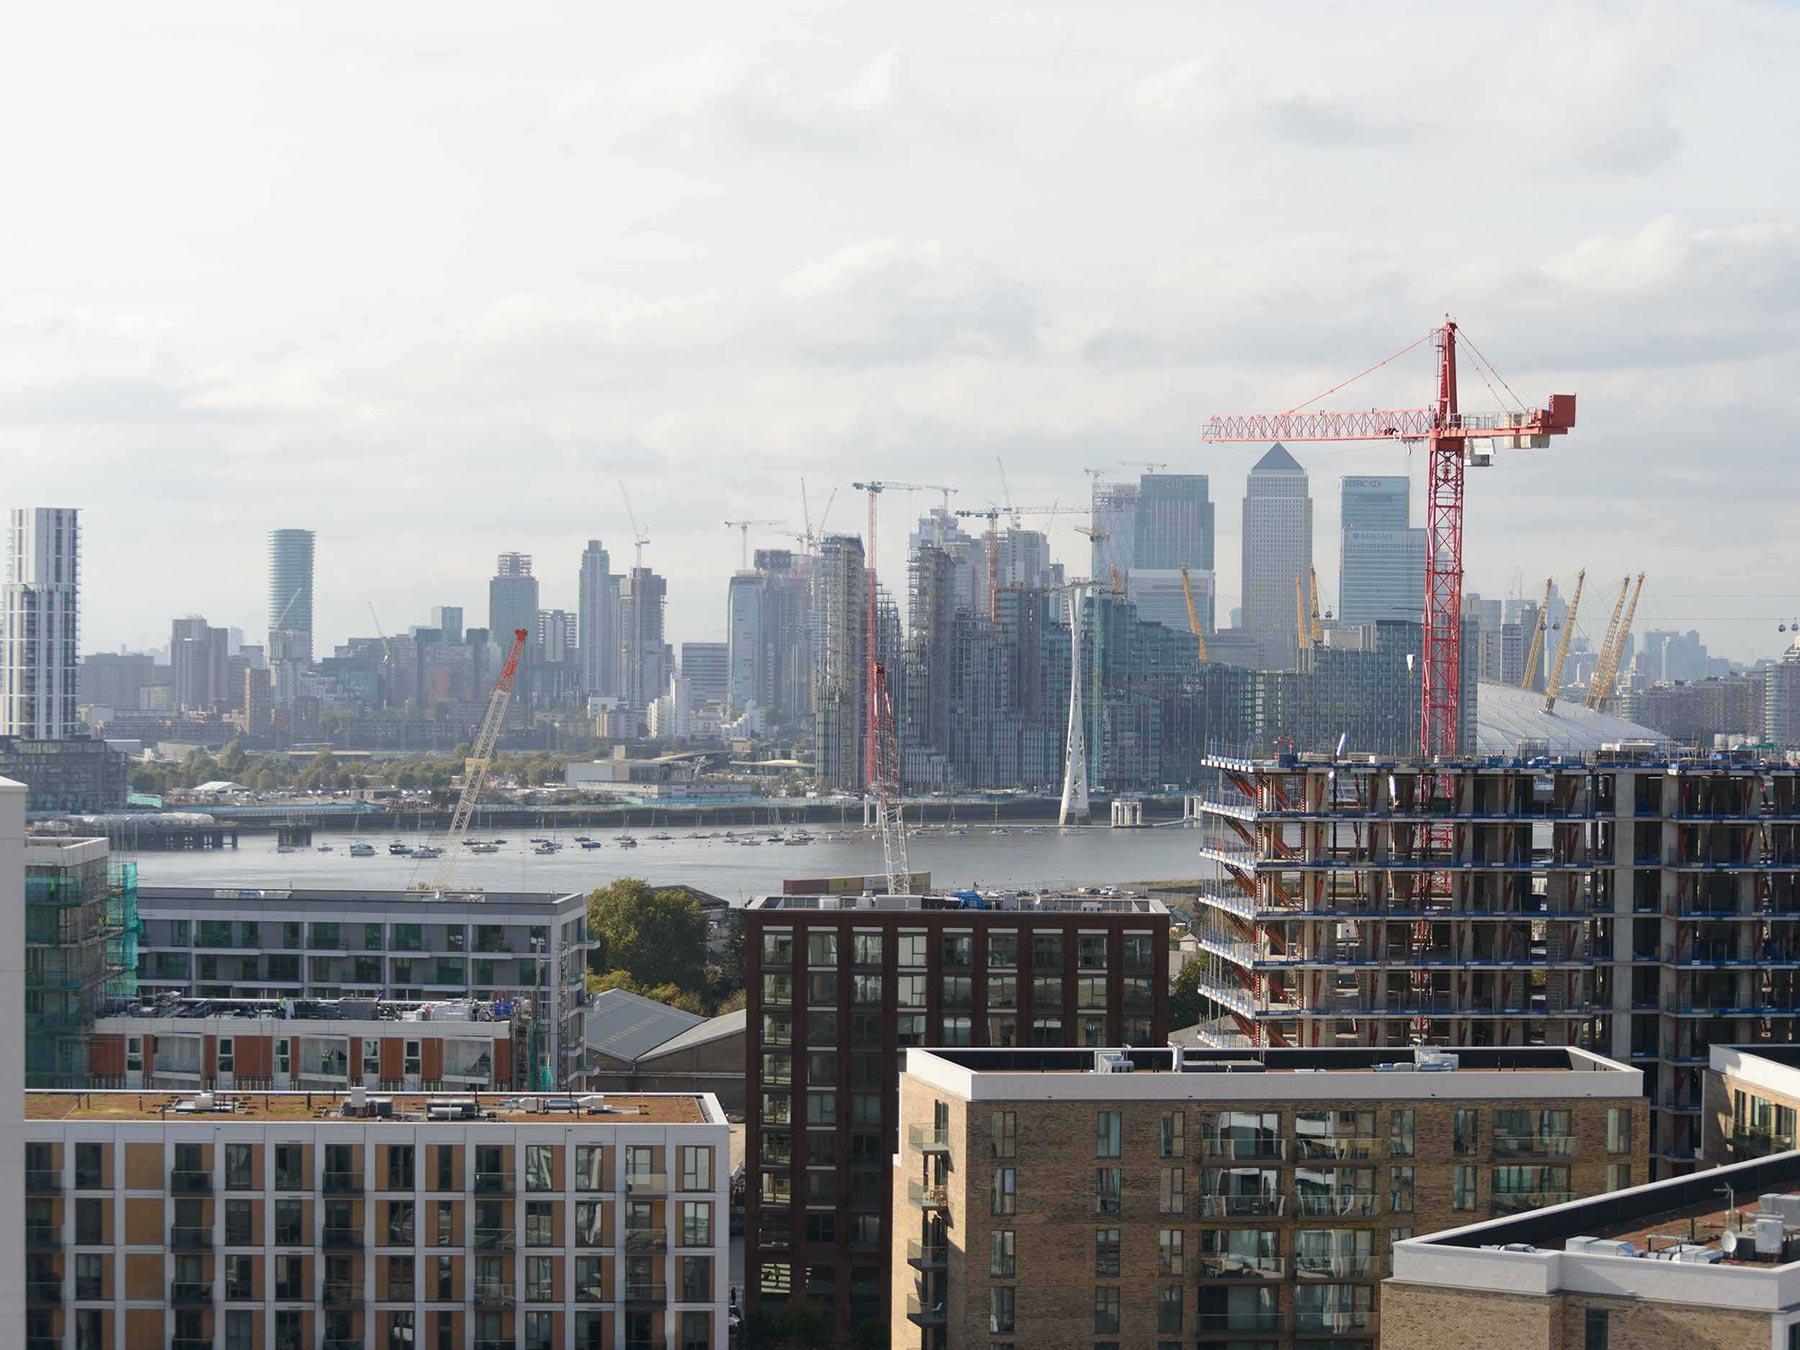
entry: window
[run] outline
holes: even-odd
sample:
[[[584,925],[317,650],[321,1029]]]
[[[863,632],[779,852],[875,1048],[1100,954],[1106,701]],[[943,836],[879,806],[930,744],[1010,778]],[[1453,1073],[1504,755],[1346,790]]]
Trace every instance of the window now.
[[[225,1232],[225,1242],[227,1246],[260,1245],[259,1240],[252,1236],[252,1202],[248,1200],[226,1200],[224,1208]]]
[[[274,1243],[284,1246],[296,1246],[305,1244],[309,1240],[310,1234],[303,1235],[302,1212],[302,1201],[289,1199],[278,1199],[273,1202],[274,1222]]]
[[[1457,1108],[1453,1114],[1453,1151],[1456,1156],[1470,1156],[1475,1154],[1479,1147],[1478,1123],[1479,1111],[1474,1108]]]
[[[996,1159],[1016,1157],[1016,1113],[1012,1111],[998,1111],[991,1114],[992,1155]]]
[[[142,1056],[143,1040],[141,1036],[129,1036],[127,1040],[126,1067],[128,1072],[142,1072]]]
[[[1013,1230],[993,1230],[990,1234],[990,1278],[1012,1279],[1016,1277],[1016,1236]]]
[[[1095,1334],[1117,1333],[1120,1325],[1120,1290],[1117,1286],[1096,1287],[1094,1294],[1094,1314],[1093,1323]]]
[[[1588,1307],[1585,1311],[1583,1350],[1609,1350],[1609,1310]]]
[[[680,1242],[683,1247],[705,1247],[711,1245],[711,1204],[707,1202],[682,1201],[680,1208],[681,1223]]]
[[[386,1190],[412,1190],[414,1186],[415,1164],[415,1145],[390,1145],[387,1151],[387,1173]]]
[[[1183,1314],[1182,1285],[1159,1285],[1157,1303],[1157,1330],[1162,1333],[1179,1333],[1182,1329]]]
[[[1630,1153],[1632,1146],[1632,1112],[1630,1108],[1616,1108],[1608,1108],[1607,1119],[1606,1146],[1609,1153]]]
[[[386,1246],[410,1246],[414,1244],[415,1224],[415,1207],[412,1201],[389,1202],[387,1223]]]
[[[882,934],[878,932],[859,932],[853,934],[852,945],[852,960],[855,965],[879,967],[883,959],[883,941]]]
[[[579,1191],[596,1191],[609,1189],[607,1182],[604,1145],[577,1145],[575,1152],[576,1174],[575,1189]]]
[[[989,933],[987,939],[987,963],[990,971],[998,969],[1011,970],[1018,966],[1019,939],[1016,931],[995,931]],[[990,977],[990,989],[993,982]]]
[[[1119,1278],[1121,1271],[1121,1230],[1116,1228],[1105,1228],[1095,1230],[1094,1272],[1097,1278]]]
[[[903,932],[898,935],[898,949],[897,960],[899,966],[924,968],[928,963],[929,939],[925,932]]]
[[[1015,1213],[1016,1193],[1016,1179],[1015,1168],[996,1168],[992,1176],[990,1213],[996,1215],[1009,1215]]]
[[[1465,1165],[1459,1165],[1454,1168],[1453,1180],[1452,1210],[1469,1211],[1477,1208],[1477,1191],[1476,1168]]]
[[[109,1181],[103,1174],[103,1154],[101,1144],[92,1142],[77,1142],[74,1147],[75,1185],[77,1189],[100,1189],[109,1186]]]
[[[1104,1110],[1096,1113],[1096,1156],[1102,1158],[1117,1158],[1121,1156],[1121,1112],[1116,1110]]]
[[[550,1201],[532,1201],[526,1203],[525,1244],[529,1247],[547,1247],[559,1245],[556,1229],[556,1206]]]
[[[1164,1276],[1179,1276],[1184,1274],[1184,1231],[1180,1229],[1159,1229],[1158,1234],[1158,1274]]]
[[[1389,1154],[1395,1157],[1412,1157],[1414,1153],[1415,1113],[1412,1108],[1394,1110],[1391,1115]]]
[[[1179,1158],[1185,1156],[1185,1113],[1181,1111],[1163,1113],[1160,1118],[1159,1145],[1160,1156],[1164,1158]]]
[[[225,1189],[233,1191],[244,1191],[258,1188],[252,1168],[252,1145],[240,1143],[226,1143],[225,1148]]]
[[[1607,1187],[1609,1191],[1629,1188],[1632,1184],[1630,1163],[1608,1163],[1607,1168]]]
[[[1117,1167],[1104,1167],[1095,1169],[1095,1187],[1094,1210],[1095,1214],[1116,1214],[1120,1212],[1122,1197],[1122,1169]]]
[[[525,1259],[526,1290],[525,1299],[531,1302],[547,1302],[553,1300],[553,1258],[541,1256],[532,1256]]]
[[[1410,1213],[1414,1206],[1414,1194],[1415,1174],[1413,1165],[1395,1165],[1390,1168],[1390,1210],[1395,1213]]]
[[[941,962],[943,970],[968,970],[973,964],[973,934],[968,930],[948,930],[941,934]]]
[[[990,1288],[990,1334],[1012,1334],[1015,1328],[1014,1315],[1015,1289],[1010,1286],[995,1286]]]
[[[529,1144],[525,1151],[526,1189],[532,1192],[546,1192],[557,1188],[554,1172],[553,1145]]]
[[[104,1240],[104,1202],[91,1198],[82,1198],[75,1201],[75,1242],[80,1245],[100,1245]]]
[[[713,1151],[710,1146],[682,1146],[679,1151],[680,1167],[680,1190],[685,1191],[708,1191],[712,1189],[712,1165]]]
[[[1159,1212],[1165,1214],[1183,1214],[1185,1207],[1185,1173],[1182,1167],[1165,1167],[1160,1170],[1159,1195]]]
[[[710,1256],[700,1255],[689,1255],[678,1258],[679,1281],[679,1298],[681,1302],[703,1303],[711,1301],[713,1264]]]

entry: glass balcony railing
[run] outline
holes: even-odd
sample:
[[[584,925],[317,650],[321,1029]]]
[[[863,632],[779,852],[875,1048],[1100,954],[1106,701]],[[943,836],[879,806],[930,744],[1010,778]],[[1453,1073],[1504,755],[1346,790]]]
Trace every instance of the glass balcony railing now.
[[[1201,1311],[1197,1316],[1197,1329],[1204,1333],[1275,1333],[1281,1331],[1281,1315],[1277,1309],[1249,1309],[1218,1312]]]
[[[1379,1274],[1380,1264],[1378,1257],[1368,1253],[1299,1253],[1294,1258],[1294,1270],[1297,1277],[1308,1279],[1325,1279],[1340,1280],[1373,1278]]]
[[[939,1210],[948,1208],[948,1198],[947,1187],[940,1183],[928,1183],[914,1178],[907,1183],[907,1203],[914,1207],[932,1210]]]
[[[361,1284],[344,1281],[327,1281],[322,1288],[321,1302],[324,1307],[334,1309],[350,1309],[360,1307],[363,1302],[363,1289]]]
[[[170,1189],[172,1194],[210,1194],[213,1188],[211,1172],[190,1170],[175,1170],[170,1175]]]
[[[946,1305],[942,1300],[925,1304],[916,1293],[908,1295],[907,1304],[907,1319],[916,1325],[923,1327],[944,1327],[948,1318]]]
[[[480,1281],[475,1284],[473,1300],[476,1307],[486,1309],[499,1309],[513,1307],[516,1303],[516,1286],[510,1282]]]
[[[170,1232],[170,1246],[175,1251],[210,1251],[213,1247],[213,1233],[211,1227],[201,1226],[178,1226],[173,1227]]]
[[[1493,1150],[1496,1155],[1518,1156],[1541,1155],[1568,1155],[1574,1153],[1574,1142],[1572,1136],[1562,1135],[1519,1134],[1495,1134],[1493,1141]]]
[[[475,1228],[473,1235],[475,1249],[485,1251],[511,1251],[516,1249],[517,1242],[515,1231],[509,1227]]]
[[[667,1173],[658,1172],[627,1172],[625,1176],[625,1186],[627,1193],[665,1192],[669,1189]]]
[[[667,1303],[667,1286],[661,1283],[639,1282],[628,1281],[625,1286],[623,1298],[626,1305],[662,1305]]]
[[[509,1171],[477,1171],[474,1180],[474,1192],[479,1195],[515,1195],[516,1185],[514,1175]]]
[[[176,1307],[186,1307],[207,1306],[212,1303],[212,1289],[210,1284],[188,1281],[173,1281],[170,1287],[170,1304]]]
[[[1300,1136],[1295,1139],[1295,1160],[1322,1160],[1367,1159],[1387,1156],[1389,1139],[1385,1136]]]
[[[1377,1192],[1340,1190],[1323,1192],[1302,1192],[1296,1196],[1296,1214],[1303,1217],[1370,1217],[1380,1213],[1380,1196]]]
[[[908,1134],[909,1147],[927,1154],[948,1154],[950,1146],[948,1129],[935,1126],[915,1125],[909,1127]]]
[[[25,1176],[25,1189],[27,1194],[36,1195],[51,1195],[60,1194],[63,1188],[61,1171],[54,1169],[27,1169]]]
[[[364,1193],[364,1183],[362,1173],[354,1171],[337,1171],[327,1170],[322,1177],[322,1193],[329,1195],[359,1195]]]
[[[1201,1152],[1204,1157],[1237,1161],[1280,1160],[1286,1157],[1285,1141],[1279,1137],[1269,1136],[1242,1137],[1228,1136],[1202,1136],[1200,1140]]]
[[[910,1265],[922,1270],[943,1270],[947,1263],[947,1244],[940,1242],[925,1242],[917,1240],[910,1240],[907,1245],[907,1260]]]
[[[1285,1197],[1278,1195],[1204,1195],[1199,1196],[1199,1212],[1201,1218],[1280,1217],[1285,1211]]]

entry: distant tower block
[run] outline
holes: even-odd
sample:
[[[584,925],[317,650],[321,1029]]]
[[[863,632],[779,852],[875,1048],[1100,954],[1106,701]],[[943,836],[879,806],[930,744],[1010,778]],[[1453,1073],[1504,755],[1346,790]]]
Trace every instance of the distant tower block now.
[[[1083,586],[1077,584],[1070,587],[1067,600],[1071,635],[1071,686],[1065,756],[1065,772],[1058,824],[1086,824],[1090,818],[1087,757],[1081,695],[1080,643]]]

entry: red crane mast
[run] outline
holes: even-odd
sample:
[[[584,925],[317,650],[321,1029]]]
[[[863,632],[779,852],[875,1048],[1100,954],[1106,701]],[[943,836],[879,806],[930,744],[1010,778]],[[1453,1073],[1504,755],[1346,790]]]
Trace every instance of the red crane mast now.
[[[1506,442],[1510,448],[1548,448],[1550,436],[1565,434],[1575,425],[1576,396],[1554,393],[1544,407],[1472,416],[1459,411],[1457,383],[1457,324],[1448,320],[1428,333],[1438,351],[1438,377],[1434,401],[1430,407],[1346,412],[1288,410],[1284,413],[1212,417],[1203,434],[1207,442],[1425,441],[1428,451],[1426,482],[1427,538],[1421,691],[1420,750],[1425,757],[1452,757],[1456,753],[1460,718],[1461,606],[1463,587],[1463,521],[1466,468],[1490,463],[1491,449],[1476,449],[1479,442]],[[1395,357],[1423,343],[1423,337]]]

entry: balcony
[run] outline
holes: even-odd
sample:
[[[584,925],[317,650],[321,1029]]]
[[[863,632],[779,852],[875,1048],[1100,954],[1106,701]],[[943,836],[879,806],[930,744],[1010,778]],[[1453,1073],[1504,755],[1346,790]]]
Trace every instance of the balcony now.
[[[1285,1212],[1285,1197],[1278,1195],[1204,1195],[1199,1196],[1199,1215],[1203,1218],[1279,1217]]]
[[[415,1284],[410,1280],[394,1279],[389,1281],[386,1291],[381,1300],[385,1302],[410,1303],[415,1302]]]
[[[1380,1260],[1371,1254],[1345,1253],[1303,1254],[1294,1256],[1295,1276],[1304,1279],[1347,1280],[1377,1278],[1380,1272]]]
[[[1285,1259],[1275,1255],[1254,1255],[1234,1253],[1222,1253],[1217,1255],[1202,1255],[1198,1261],[1199,1274],[1203,1280],[1282,1279],[1286,1273]]]
[[[666,1305],[668,1289],[666,1284],[658,1283],[636,1283],[627,1281],[624,1289],[623,1301],[626,1306],[661,1306]]]
[[[516,1285],[506,1282],[478,1282],[475,1287],[473,1301],[475,1307],[483,1309],[505,1309],[516,1305]]]
[[[667,1192],[669,1188],[667,1174],[658,1172],[627,1172],[625,1179],[625,1188],[628,1194],[651,1192]]]
[[[1495,1193],[1492,1198],[1492,1212],[1495,1217],[1502,1217],[1540,1208],[1569,1202],[1575,1198],[1574,1193],[1569,1191]]]
[[[348,1195],[363,1195],[365,1188],[362,1174],[358,1172],[328,1170],[324,1174],[322,1181],[322,1192],[327,1195],[343,1196]]]
[[[1387,1156],[1389,1140],[1384,1136],[1300,1136],[1295,1141],[1295,1161],[1319,1160],[1326,1161],[1353,1159],[1370,1159]]]
[[[314,1188],[312,1179],[296,1170],[292,1171],[278,1171],[275,1178],[273,1189],[278,1192],[312,1192]]]
[[[170,1287],[170,1304],[176,1307],[206,1307],[213,1303],[211,1284],[187,1281],[174,1281]]]
[[[1496,1156],[1532,1156],[1569,1155],[1574,1153],[1574,1139],[1566,1135],[1510,1134],[1495,1134],[1493,1142],[1493,1151]]]
[[[173,1250],[186,1252],[209,1251],[213,1249],[213,1235],[211,1227],[191,1226],[175,1226],[170,1229],[170,1246]]]
[[[515,1231],[510,1228],[478,1228],[473,1231],[473,1244],[475,1249],[483,1251],[512,1251],[516,1249],[517,1243]]]
[[[1197,1314],[1197,1328],[1202,1334],[1235,1333],[1245,1332],[1271,1334],[1281,1331],[1281,1315],[1276,1309],[1253,1309],[1244,1311],[1202,1312]]]
[[[907,1263],[920,1270],[945,1270],[947,1263],[947,1244],[941,1242],[929,1243],[911,1239],[907,1245]]]
[[[936,1155],[947,1155],[950,1151],[949,1133],[947,1129],[935,1126],[915,1125],[908,1128],[908,1142],[910,1147],[922,1153]]]
[[[1242,1137],[1220,1136],[1202,1136],[1200,1140],[1202,1157],[1234,1161],[1280,1161],[1286,1157],[1285,1140],[1275,1136]]]
[[[946,1210],[948,1206],[947,1186],[942,1183],[927,1183],[917,1179],[907,1181],[907,1201],[910,1206],[927,1210]]]
[[[921,1327],[945,1327],[947,1319],[947,1311],[945,1303],[941,1301],[929,1304],[922,1303],[917,1293],[908,1295],[906,1315],[909,1321]]]
[[[478,1195],[501,1196],[513,1196],[516,1192],[515,1176],[509,1171],[477,1171],[474,1180],[474,1193]]]
[[[26,1289],[27,1303],[34,1306],[60,1306],[62,1302],[61,1284],[59,1280],[28,1280]]]
[[[204,1195],[213,1193],[212,1175],[208,1171],[175,1170],[170,1175],[170,1192],[179,1195]]]
[[[647,1227],[641,1228],[628,1225],[625,1231],[624,1245],[627,1251],[657,1253],[667,1252],[668,1247],[667,1231],[661,1227]]]
[[[1296,1215],[1300,1217],[1372,1217],[1380,1213],[1380,1196],[1377,1192],[1338,1190],[1323,1192],[1301,1192],[1296,1197]]]
[[[322,1232],[321,1247],[327,1251],[361,1251],[364,1245],[363,1234],[359,1228],[343,1227],[326,1227]]]
[[[360,1308],[364,1302],[362,1284],[342,1281],[327,1281],[324,1285],[321,1294],[321,1306],[332,1309],[353,1309]]]
[[[61,1171],[54,1169],[28,1169],[25,1174],[25,1190],[27,1195],[56,1195],[62,1193],[63,1188]]]
[[[333,1338],[327,1337],[321,1343],[324,1350],[364,1350],[365,1342],[363,1338]]]
[[[48,1225],[28,1224],[26,1231],[26,1246],[28,1251],[37,1252],[55,1252],[62,1250],[63,1242],[60,1226]]]

